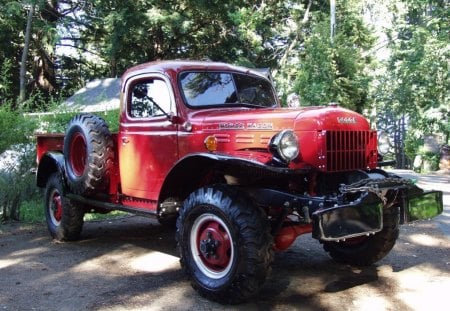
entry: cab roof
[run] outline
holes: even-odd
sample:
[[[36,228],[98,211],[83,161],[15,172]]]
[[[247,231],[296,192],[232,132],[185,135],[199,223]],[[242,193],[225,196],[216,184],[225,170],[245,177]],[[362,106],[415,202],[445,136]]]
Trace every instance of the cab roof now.
[[[255,69],[252,69],[220,62],[185,60],[172,60],[168,61],[157,61],[140,64],[129,69],[122,75],[122,82],[129,78],[136,75],[154,72],[161,73],[171,76],[174,78],[181,72],[186,71],[195,71],[197,70],[202,71],[206,70],[219,71],[228,71],[255,75],[268,79],[265,75]]]

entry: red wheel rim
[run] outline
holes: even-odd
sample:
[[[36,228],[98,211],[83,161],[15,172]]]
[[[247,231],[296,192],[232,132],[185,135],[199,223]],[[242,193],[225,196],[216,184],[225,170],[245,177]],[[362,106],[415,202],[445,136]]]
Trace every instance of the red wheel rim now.
[[[49,209],[50,218],[55,225],[59,225],[61,221],[63,212],[62,201],[60,193],[56,190],[55,189],[52,195],[51,194],[51,199]]]
[[[216,279],[225,276],[230,270],[233,262],[234,250],[232,238],[228,228],[224,222],[218,216],[211,214],[202,214],[194,223],[191,233],[191,248],[194,258],[194,260],[201,271],[208,276]]]
[[[87,150],[87,146],[86,141],[84,137],[81,133],[76,133],[73,138],[70,147],[70,164],[72,168],[73,173],[78,177],[83,175],[86,165]]]

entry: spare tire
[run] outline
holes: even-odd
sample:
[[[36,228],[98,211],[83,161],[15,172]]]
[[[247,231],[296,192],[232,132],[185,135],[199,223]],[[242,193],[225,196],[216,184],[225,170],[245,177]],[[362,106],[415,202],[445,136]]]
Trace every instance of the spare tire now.
[[[113,165],[114,159],[113,140],[110,132],[105,120],[95,115],[89,114],[80,114],[71,119],[68,126],[65,134],[63,151],[64,155],[67,181],[70,191],[75,194],[91,196],[96,193],[102,193],[109,189],[109,179]]]

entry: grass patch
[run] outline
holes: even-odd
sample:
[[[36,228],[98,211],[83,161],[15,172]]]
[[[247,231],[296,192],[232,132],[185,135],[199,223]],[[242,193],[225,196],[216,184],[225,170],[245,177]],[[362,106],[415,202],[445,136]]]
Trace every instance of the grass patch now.
[[[23,201],[20,208],[20,220],[25,223],[45,223],[44,204],[43,198],[38,198],[33,200]],[[84,221],[98,221],[116,218],[129,216],[130,214],[125,212],[119,211],[114,211],[105,214],[97,213],[86,213],[84,217]]]
[[[37,200],[33,200],[23,201],[20,208],[21,221],[26,222],[37,223],[41,223],[45,222],[45,218],[43,205],[43,201],[36,199]]]

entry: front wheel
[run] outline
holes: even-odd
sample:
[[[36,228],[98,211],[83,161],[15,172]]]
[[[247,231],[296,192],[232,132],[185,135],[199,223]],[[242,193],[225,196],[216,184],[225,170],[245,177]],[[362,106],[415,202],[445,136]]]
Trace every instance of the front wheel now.
[[[182,267],[190,278],[193,288],[207,298],[223,303],[239,303],[256,293],[264,282],[269,271],[273,256],[272,249],[272,238],[269,231],[270,226],[267,222],[264,212],[260,209],[255,207],[252,202],[239,192],[223,186],[202,188],[191,194],[184,204],[177,222],[177,238],[180,254]]]
[[[49,232],[54,239],[61,241],[71,241],[79,239],[83,224],[84,209],[74,204],[68,199],[63,196],[63,181],[59,173],[55,173],[49,177],[46,187],[44,211]]]
[[[337,262],[358,266],[368,266],[380,260],[386,256],[394,246],[399,234],[399,208],[394,206],[383,210],[383,228],[380,232],[368,237],[365,236],[352,238],[342,242],[336,242],[322,241],[324,249]]]

